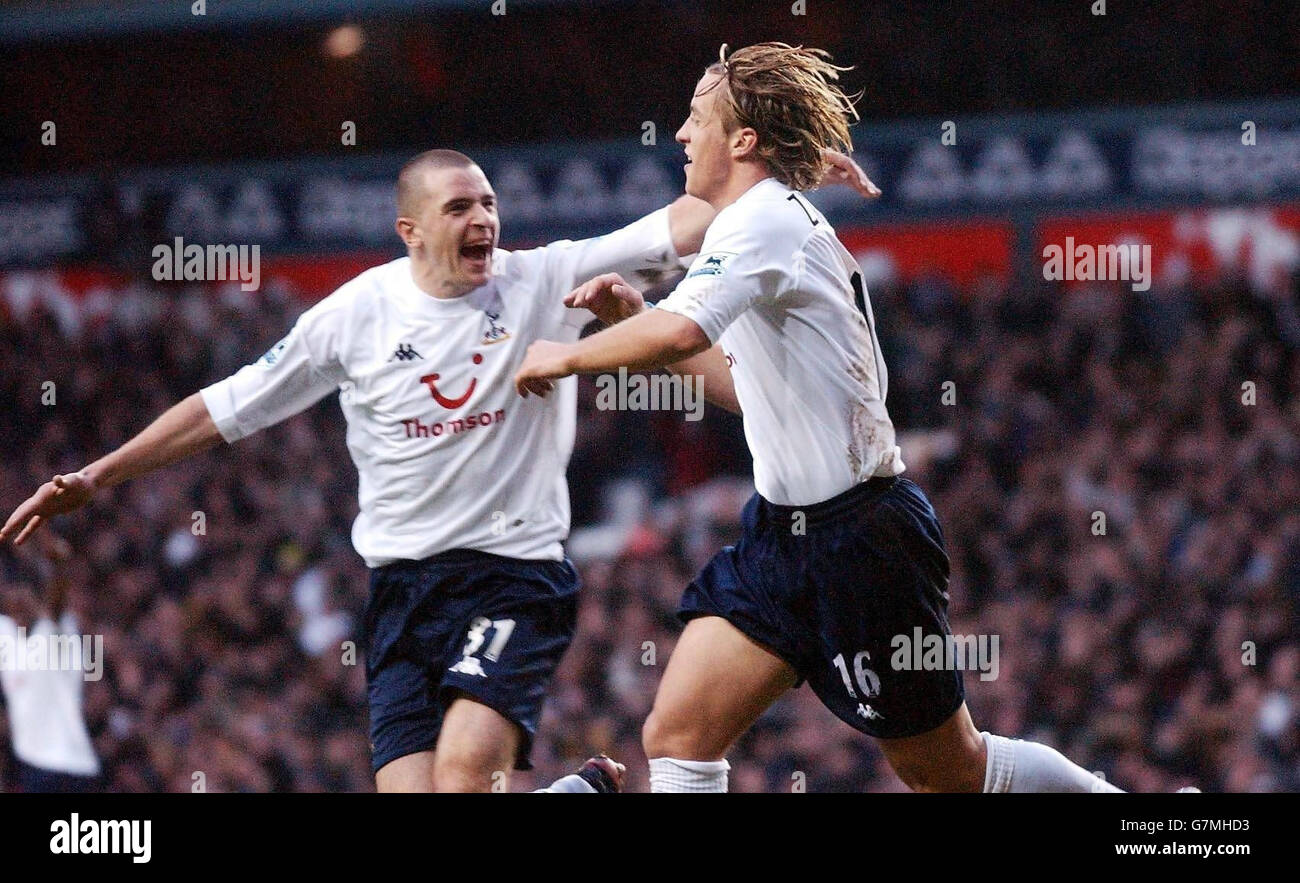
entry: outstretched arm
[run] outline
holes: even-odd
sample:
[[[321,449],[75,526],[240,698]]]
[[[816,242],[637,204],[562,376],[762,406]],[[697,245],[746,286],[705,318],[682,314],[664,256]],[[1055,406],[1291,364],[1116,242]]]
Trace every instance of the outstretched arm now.
[[[14,543],[21,544],[34,531],[53,516],[73,511],[86,504],[100,488],[109,487],[191,456],[217,444],[222,438],[199,393],[195,393],[166,411],[144,430],[117,449],[74,473],[55,476],[15,510],[0,530],[0,541],[14,535]]]
[[[617,274],[610,273],[599,276],[578,287],[565,298],[566,307],[591,309],[606,325],[615,325],[647,310],[642,294]],[[702,377],[703,393],[708,402],[740,415],[741,408],[735,393],[734,383],[726,357],[720,345],[716,344],[703,352],[666,366],[669,371],[678,375]]]
[[[683,195],[666,207],[657,210],[620,229],[605,235],[577,241],[562,240],[536,249],[512,252],[514,261],[534,262],[526,272],[544,281],[544,289],[549,292],[567,291],[587,280],[603,275],[616,274],[643,288],[653,286],[682,267],[681,258],[695,254],[702,249],[706,233],[718,215],[709,203],[689,195]],[[846,184],[868,199],[881,193],[849,155],[827,150],[823,152],[826,162],[822,185]],[[577,314],[566,318],[566,323],[579,327],[586,322],[584,315]],[[599,304],[590,304],[589,308],[608,323],[609,319],[600,313]]]
[[[124,481],[166,466],[208,449],[222,441],[222,437],[211,417],[201,395],[194,393],[165,412],[144,430],[113,452],[92,463],[83,470],[99,487],[111,487]]]
[[[736,394],[734,382],[726,355],[722,349],[721,344],[716,344],[698,354],[667,366],[672,373],[685,376],[697,376],[703,378],[702,386],[705,399],[712,404],[738,415],[742,414],[742,409]]]
[[[669,205],[669,227],[674,249],[679,256],[686,256],[696,254],[702,246],[704,235],[717,213],[709,203],[689,195],[683,195]]]
[[[523,364],[515,377],[517,391],[525,398],[529,393],[545,396],[553,387],[552,380],[575,374],[590,374],[616,370],[624,366],[628,371],[658,368],[677,363],[708,350],[711,344],[703,330],[693,320],[657,308],[645,312],[572,344],[541,340],[530,344]]]

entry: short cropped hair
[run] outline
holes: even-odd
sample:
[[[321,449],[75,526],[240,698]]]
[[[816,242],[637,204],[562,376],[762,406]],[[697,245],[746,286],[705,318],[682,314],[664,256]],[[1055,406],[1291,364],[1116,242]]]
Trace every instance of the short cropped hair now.
[[[467,156],[457,151],[446,149],[433,149],[418,154],[405,163],[399,173],[397,181],[397,211],[399,217],[413,217],[419,211],[421,203],[426,194],[423,179],[425,172],[451,168],[464,168],[476,166],[475,162]]]
[[[719,61],[709,66],[706,71],[720,76],[726,92],[720,95],[724,130],[730,133],[741,127],[753,128],[758,136],[757,153],[778,179],[794,190],[811,190],[820,183],[826,166],[821,152],[825,147],[848,153],[853,149],[848,125],[859,118],[853,103],[861,96],[847,96],[838,85],[839,73],[852,68],[834,66],[827,51],[769,41],[742,48],[728,55],[728,45],[721,46]]]

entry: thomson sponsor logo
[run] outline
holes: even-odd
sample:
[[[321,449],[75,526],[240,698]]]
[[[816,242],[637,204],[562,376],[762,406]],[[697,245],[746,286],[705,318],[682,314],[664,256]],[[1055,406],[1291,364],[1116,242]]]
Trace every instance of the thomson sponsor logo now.
[[[446,434],[456,435],[466,431],[501,423],[505,418],[505,409],[498,409],[494,412],[483,412],[479,414],[470,414],[463,418],[457,418],[445,421],[436,421],[425,424],[417,418],[404,419],[400,421],[404,428],[404,438],[436,438]]]
[[[171,244],[164,243],[154,246],[151,253],[155,260],[151,270],[154,281],[240,281],[242,291],[256,291],[260,285],[260,245],[211,244],[206,247],[192,243],[187,245],[179,235]]]
[[[51,825],[50,852],[57,855],[98,854],[120,854],[131,855],[134,863],[141,864],[148,863],[151,858],[151,820],[105,820],[83,819],[76,813],[72,813],[68,820],[55,820]]]
[[[81,671],[85,681],[98,681],[103,677],[103,635],[48,634],[40,632],[28,635],[26,627],[18,627],[16,635],[0,635],[0,670],[17,672],[32,671]]]
[[[999,635],[957,635],[923,634],[921,627],[915,627],[911,635],[897,634],[891,640],[892,655],[889,663],[895,671],[922,671],[947,670],[980,671],[980,681],[996,680],[1000,669],[999,658]]]
[[[704,402],[702,375],[654,374],[630,374],[625,367],[620,367],[617,374],[601,374],[596,377],[597,392],[596,407],[600,410],[641,411],[685,411],[685,420],[693,422],[702,419]]]
[[[1149,290],[1151,283],[1152,262],[1150,245],[1124,244],[1076,244],[1073,237],[1066,237],[1065,245],[1051,244],[1044,247],[1042,255],[1044,259],[1043,277],[1049,281],[1130,281],[1133,292],[1142,292]]]

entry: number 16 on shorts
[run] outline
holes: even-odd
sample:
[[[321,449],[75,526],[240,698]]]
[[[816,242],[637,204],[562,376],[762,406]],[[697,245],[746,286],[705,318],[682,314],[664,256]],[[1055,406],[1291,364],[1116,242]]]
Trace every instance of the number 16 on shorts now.
[[[857,684],[863,695],[861,699],[870,699],[879,694],[881,686],[879,676],[865,664],[870,662],[870,654],[864,650],[855,655],[853,661],[853,673]],[[859,699],[859,695],[855,691],[844,656],[841,652],[831,662],[838,669],[845,687],[852,698]],[[865,702],[859,701],[857,711],[859,715],[867,719],[883,719],[882,715]]]
[[[462,658],[448,671],[481,677],[486,677],[480,658],[490,662],[496,662],[503,651],[515,627],[515,619],[491,620],[480,615],[472,620],[466,634],[466,642],[462,652]],[[491,640],[487,642],[487,634],[489,630],[493,633]]]

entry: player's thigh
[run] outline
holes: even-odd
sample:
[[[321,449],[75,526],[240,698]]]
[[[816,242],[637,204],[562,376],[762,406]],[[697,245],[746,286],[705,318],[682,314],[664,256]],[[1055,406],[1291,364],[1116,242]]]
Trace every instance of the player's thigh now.
[[[772,703],[795,684],[798,676],[792,666],[719,616],[706,616],[692,619],[685,628],[671,656],[643,732],[643,742],[648,757],[672,757],[685,760],[720,760],[730,746]]]
[[[445,709],[439,743],[439,790],[444,790],[443,769],[462,768],[473,778],[473,790],[481,788],[480,773],[529,768],[528,757],[541,714],[547,688],[576,628],[576,599],[570,594],[548,596],[530,581],[512,583],[477,606],[456,651],[460,657],[445,668],[439,683],[439,697]],[[499,759],[503,739],[516,751],[504,761]]]
[[[941,729],[964,704],[964,678],[955,651],[947,610],[948,563],[934,511],[918,487],[900,479],[877,491],[867,487],[862,493],[866,499],[848,515],[809,532],[809,541],[828,551],[814,556],[808,582],[813,591],[812,627],[817,635],[817,658],[801,670],[823,704],[845,723],[877,739],[909,739]],[[935,646],[946,652],[932,653]]]
[[[379,793],[431,793],[435,791],[434,764],[434,751],[419,751],[398,758],[385,764],[375,774],[376,788]]]
[[[877,743],[893,769],[906,784],[915,791],[978,792],[983,790],[987,752],[983,740],[972,720],[965,702],[946,721],[928,732],[904,738],[877,739]]]
[[[522,743],[521,726],[474,697],[461,693],[451,700],[445,713],[435,753],[435,769],[434,778],[438,792],[489,792],[495,785],[499,791],[504,789]]]

